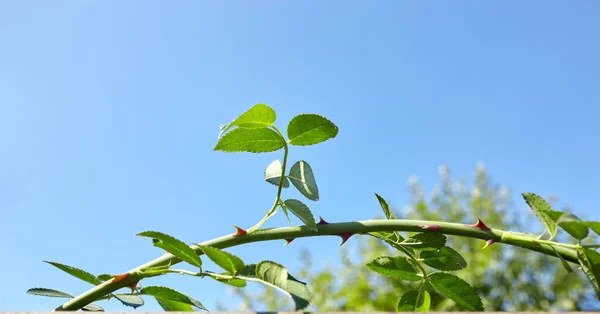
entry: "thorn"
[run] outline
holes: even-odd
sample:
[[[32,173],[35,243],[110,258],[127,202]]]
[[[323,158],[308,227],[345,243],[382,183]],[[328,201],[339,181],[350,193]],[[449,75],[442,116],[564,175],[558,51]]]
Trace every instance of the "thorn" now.
[[[469,225],[469,226],[480,229],[485,231],[488,230],[492,230],[489,227],[485,225],[481,219],[477,218],[477,222],[475,224]]]
[[[341,242],[340,246],[344,244],[354,233],[341,233],[337,235],[340,236],[342,238],[342,242]]]
[[[319,219],[320,217],[320,221],[316,224],[319,225],[323,225],[330,224],[326,221],[320,216]]]
[[[491,239],[490,239],[488,240],[487,240],[485,245],[482,249],[482,250],[490,246],[494,243],[498,241]]]
[[[232,235],[235,237],[244,235],[248,232],[247,231],[237,226],[233,226],[236,228],[236,233]]]
[[[129,273],[127,272],[122,274],[116,275],[114,275],[112,281],[114,283],[121,281],[125,279],[129,276]]]
[[[283,245],[286,246],[291,243],[294,239],[295,238],[291,238],[289,239],[285,239],[286,243]]]
[[[441,226],[433,224],[431,225],[418,225],[417,227],[421,228],[422,229],[432,230],[435,231],[443,229],[441,227]]]
[[[134,293],[139,281],[140,280],[133,282],[128,286],[131,288],[132,294]]]

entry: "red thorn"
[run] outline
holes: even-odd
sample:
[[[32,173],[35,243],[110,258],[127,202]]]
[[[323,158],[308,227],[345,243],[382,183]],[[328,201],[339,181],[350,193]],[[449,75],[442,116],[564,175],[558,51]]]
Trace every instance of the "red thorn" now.
[[[438,225],[433,224],[431,225],[418,225],[417,227],[421,228],[422,229],[432,230],[434,231],[441,230],[442,228],[442,227]]]
[[[295,238],[288,238],[290,239],[285,239],[286,243],[283,245],[285,246],[291,243]]]
[[[248,232],[247,231],[237,226],[233,226],[236,228],[236,233],[232,235],[235,237],[244,235]]]
[[[135,292],[135,288],[136,288],[139,281],[140,280],[133,282],[128,286],[131,288],[132,294]]]
[[[320,220],[317,224],[318,225],[323,225],[330,224],[321,217],[320,218],[319,216]]]
[[[475,224],[469,225],[471,226],[478,229],[486,231],[487,230],[491,230],[490,228],[485,225],[481,219],[477,218],[477,222]]]
[[[498,241],[491,239],[489,239],[488,241],[487,239],[485,246],[481,249],[484,249],[490,246],[494,243]]]
[[[344,244],[354,233],[341,233],[337,235],[340,236],[342,238],[342,242],[341,242],[340,246]]]
[[[114,275],[112,281],[114,283],[121,281],[125,279],[129,276],[129,273],[127,272],[122,274],[116,275]]]

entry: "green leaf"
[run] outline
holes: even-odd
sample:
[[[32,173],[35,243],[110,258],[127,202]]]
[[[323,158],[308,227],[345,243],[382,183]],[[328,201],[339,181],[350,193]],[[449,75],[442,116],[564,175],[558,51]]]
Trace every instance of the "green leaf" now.
[[[56,290],[45,288],[31,288],[26,291],[26,294],[30,294],[35,295],[48,297],[65,298],[73,298],[73,296],[67,293]]]
[[[552,245],[547,245],[551,248],[552,248],[558,258],[559,258],[564,269],[569,273],[573,272],[573,270],[569,263],[565,260],[561,254],[559,254],[555,247]]]
[[[433,273],[428,276],[428,280],[432,286],[445,296],[452,300],[461,308],[470,311],[484,311],[482,301],[473,288],[465,281],[454,275],[447,273],[437,272],[439,273]]]
[[[291,181],[294,186],[306,197],[310,200],[317,201],[319,198],[318,189],[314,175],[312,170],[310,166],[307,162],[303,161],[297,161],[291,168],[288,177]]]
[[[313,114],[301,114],[292,118],[288,124],[287,129],[288,143],[299,146],[313,145],[327,140],[336,136],[338,132],[337,126],[327,119],[319,115]]]
[[[394,257],[386,256],[382,256],[373,260],[365,265],[371,270],[384,275],[401,279],[411,281],[418,281],[423,279],[415,270],[411,264],[408,261],[406,257],[398,256]]]
[[[396,240],[399,239],[403,239],[400,241],[405,241],[405,239],[400,235],[395,233],[389,232],[371,232],[367,234],[382,240],[397,250],[404,253],[407,251],[411,253],[415,253],[414,252],[410,247],[406,247],[400,244],[401,243]]]
[[[425,290],[421,291],[410,291],[404,294],[399,300],[396,307],[396,312],[428,312],[430,308],[431,298],[429,293]]]
[[[265,170],[264,175],[264,180],[276,186],[278,186],[281,179],[282,173],[282,165],[279,160],[275,160],[269,164]],[[284,175],[282,185],[283,188],[289,188],[289,180]]]
[[[560,227],[577,240],[581,240],[587,237],[589,233],[588,227],[585,222],[581,221],[578,217],[572,214],[568,213],[563,213],[557,221],[558,226]]]
[[[420,258],[425,260],[423,262],[429,266],[441,270],[450,271],[454,271],[462,269],[466,267],[467,263],[464,259],[458,252],[453,249],[449,247],[445,246],[433,251],[422,251],[420,254]]]
[[[165,274],[170,267],[170,265],[162,265],[160,266],[154,266],[146,268],[140,271],[144,276],[145,277],[151,277],[160,275]]]
[[[238,257],[232,254],[219,249],[214,247],[206,246],[201,246],[201,248],[207,257],[217,265],[232,274],[234,274],[245,266],[243,261]]]
[[[387,219],[396,219],[396,218],[393,214],[386,201],[381,196],[376,193],[375,194],[375,195]],[[401,242],[405,240],[398,232],[394,231],[393,234],[395,235],[395,239],[393,239],[397,242]]]
[[[276,115],[274,110],[268,106],[264,104],[256,104],[236,118],[233,122],[229,123],[224,129],[224,132],[233,127],[237,126],[241,128],[256,129],[265,128],[269,126],[273,125],[276,119]]]
[[[67,265],[49,261],[43,261],[79,279],[89,283],[93,285],[97,285],[102,283],[101,282],[98,278],[86,271]]]
[[[156,300],[163,310],[167,311],[184,312],[194,312],[194,311],[191,305],[183,303],[160,298],[159,297],[155,297]]]
[[[585,222],[586,226],[587,226],[591,229],[597,234],[600,235],[600,222]]]
[[[199,257],[193,249],[183,242],[169,235],[160,232],[154,231],[145,231],[136,235],[139,236],[148,237],[153,239],[153,245],[157,247],[161,248],[175,256],[180,259],[194,266],[201,267],[202,263]]]
[[[88,304],[81,309],[84,311],[85,311],[100,312],[98,311],[104,312],[104,309],[100,306],[93,304]]]
[[[585,248],[578,248],[577,253],[578,259],[585,273],[592,284],[599,300],[600,300],[600,253],[594,250]]]
[[[277,289],[293,299],[295,306],[295,310],[300,310],[305,308],[308,306],[310,299],[310,294],[305,283],[299,281],[290,275],[284,267],[272,261],[263,261],[256,265],[253,264],[249,265],[239,272],[237,277],[250,281],[257,281],[269,286]]]
[[[533,193],[523,193],[522,195],[525,201],[531,209],[532,209],[539,220],[550,235],[550,240],[554,238],[556,234],[557,226],[556,222],[559,218],[562,213],[552,210],[549,204],[541,197]]]
[[[414,249],[427,250],[434,250],[445,246],[446,240],[447,239],[445,235],[440,233],[435,233],[429,232],[431,233],[420,233],[412,236],[407,239],[400,244],[410,247]]]
[[[134,309],[143,305],[144,305],[144,302],[142,298],[138,296],[129,294],[114,294],[113,296],[120,301],[123,305],[128,306],[134,308]]]
[[[260,153],[277,151],[285,146],[285,139],[279,134],[272,130],[267,128],[259,129],[248,129],[238,128],[227,133],[220,138],[214,148],[214,151],[233,152],[245,152]]]
[[[100,274],[102,275],[98,275],[97,277],[99,280],[104,282],[105,281],[111,280],[114,277],[108,274]]]
[[[307,226],[312,230],[316,232],[317,230],[317,226],[314,218],[311,212],[307,206],[300,201],[295,199],[289,199],[284,201],[284,206],[291,212],[296,216]]]
[[[208,277],[209,277],[219,282],[236,287],[244,287],[247,285],[245,280],[238,278],[234,278],[228,279],[217,276],[212,275],[212,273],[208,272],[207,273]],[[231,274],[225,273],[219,274],[228,276]]]
[[[162,300],[166,300],[181,303],[186,304],[197,307],[197,308],[208,311],[200,302],[177,291],[170,288],[159,286],[148,286],[140,289],[140,294],[148,295]]]

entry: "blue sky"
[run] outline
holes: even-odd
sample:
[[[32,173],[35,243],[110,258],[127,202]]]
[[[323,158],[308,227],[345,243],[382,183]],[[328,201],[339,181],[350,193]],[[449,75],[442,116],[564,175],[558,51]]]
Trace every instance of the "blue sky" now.
[[[148,240],[133,235],[144,230],[161,230],[193,243],[232,232],[232,224],[251,226],[270,207],[275,189],[262,181],[262,169],[279,154],[228,154],[212,152],[221,123],[226,123],[257,102],[267,103],[277,111],[277,125],[283,128],[296,113],[320,113],[340,126],[339,137],[318,146],[292,149],[290,159],[310,161],[319,183],[321,201],[310,205],[314,213],[334,222],[372,218],[379,210],[372,193],[378,192],[399,208],[408,202],[407,179],[414,174],[428,187],[436,183],[438,165],[448,165],[456,177],[470,177],[476,162],[484,162],[496,182],[506,184],[515,195],[526,191],[559,196],[561,202],[588,219],[600,219],[596,209],[600,158],[599,94],[600,74],[600,5],[594,1],[472,1],[450,2],[383,1],[349,3],[340,1],[226,1],[3,1],[0,6],[0,248],[4,253],[0,263],[5,284],[0,287],[0,310],[51,310],[61,301],[24,295],[25,289],[41,285],[77,294],[90,287],[40,261],[51,260],[77,266],[96,274],[122,272],[161,254]],[[282,249],[282,242],[257,244],[231,249],[249,263],[272,258],[296,270],[299,249],[310,246],[317,264],[336,260],[337,238],[298,241]],[[175,276],[153,282],[170,284],[213,308],[217,299],[228,302],[227,288],[209,281]],[[276,216],[267,226],[287,225],[284,217]],[[125,309],[113,301],[104,305],[107,310]],[[160,309],[151,299],[143,310]]]

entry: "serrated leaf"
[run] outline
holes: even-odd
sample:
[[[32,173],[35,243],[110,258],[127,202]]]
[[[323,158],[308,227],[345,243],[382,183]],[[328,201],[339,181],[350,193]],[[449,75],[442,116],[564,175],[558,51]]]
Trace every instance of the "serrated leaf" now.
[[[300,201],[295,199],[289,199],[284,201],[284,206],[297,217],[307,226],[312,230],[316,232],[317,230],[317,226],[314,218],[309,208],[304,204]]]
[[[104,309],[100,306],[93,304],[89,304],[85,306],[81,309],[84,311],[100,312],[104,312]]]
[[[268,106],[264,104],[257,104],[252,107],[243,113],[226,126],[223,131],[226,131],[235,126],[242,128],[254,129],[261,128],[265,128],[272,125],[276,119],[276,115],[274,110]]]
[[[136,235],[139,236],[148,237],[153,239],[153,245],[157,247],[161,248],[175,256],[180,259],[194,266],[201,267],[202,264],[201,260],[194,250],[188,246],[188,245],[172,236],[160,232],[154,231],[145,231]]]
[[[414,249],[427,250],[435,250],[439,248],[444,247],[447,239],[445,235],[440,233],[420,233],[410,237],[401,243],[402,245],[407,246]]]
[[[305,283],[299,281],[290,275],[284,267],[272,261],[263,261],[256,265],[252,264],[248,265],[238,273],[237,277],[250,281],[256,281],[261,282],[269,286],[277,289],[293,299],[295,306],[295,310],[300,310],[306,308],[310,301],[310,294]]]
[[[167,311],[184,312],[194,312],[194,311],[191,305],[183,303],[160,298],[159,297],[155,297],[156,300],[163,310]]]
[[[126,294],[113,294],[114,297],[120,301],[123,305],[131,307],[135,309],[143,305],[144,305],[144,300],[140,297],[136,295]]]
[[[288,124],[287,129],[288,143],[299,146],[313,145],[327,140],[336,136],[338,132],[337,126],[327,119],[319,115],[313,114],[301,114],[292,118]]]
[[[282,165],[279,160],[275,160],[269,164],[265,170],[264,175],[264,180],[276,186],[278,186],[280,182],[282,173]],[[283,188],[289,188],[289,180],[284,175],[282,185]]]
[[[93,285],[97,285],[101,283],[99,279],[90,273],[81,269],[77,268],[67,265],[49,261],[43,261],[79,279],[89,283]]]
[[[535,214],[546,230],[550,235],[550,240],[554,238],[556,234],[557,226],[556,222],[559,218],[562,213],[552,210],[549,204],[541,197],[533,193],[523,193],[522,196],[529,207],[533,210]]]
[[[396,307],[396,312],[428,312],[430,308],[431,299],[430,294],[425,290],[420,291],[410,291],[404,294],[399,300]]]
[[[447,273],[437,272],[429,275],[428,278],[430,284],[442,294],[452,300],[461,308],[470,311],[484,311],[482,301],[473,288],[465,281],[454,275]]]
[[[380,274],[405,280],[412,281],[418,281],[422,279],[417,273],[413,267],[408,261],[406,257],[400,256],[393,257],[387,256],[382,256],[373,260],[366,265],[368,268]]]
[[[200,247],[207,257],[217,265],[232,274],[234,274],[245,266],[243,261],[238,257],[232,254],[217,248],[208,246],[202,246]]]
[[[449,247],[442,247],[438,249],[430,251],[422,251],[420,254],[420,258],[424,260],[423,262],[429,266],[441,270],[450,271],[454,271],[462,269],[466,267],[467,263],[464,259],[458,252],[453,249]]]
[[[578,217],[572,214],[568,213],[563,213],[557,221],[558,226],[560,227],[569,234],[577,240],[581,240],[587,237],[589,233],[589,229],[585,222],[581,221]]]
[[[44,288],[31,288],[26,291],[26,294],[30,294],[40,296],[50,297],[63,298],[73,298],[73,296],[67,293],[60,291],[52,289]]]
[[[318,189],[314,175],[312,169],[309,164],[305,161],[298,161],[291,167],[290,172],[288,176],[292,183],[298,190],[301,193],[310,200],[317,201],[319,198],[319,194]]]
[[[221,137],[214,148],[214,151],[233,152],[245,152],[260,153],[277,151],[285,146],[285,139],[278,133],[268,128],[256,129],[248,129],[238,128],[232,130]]]
[[[381,196],[376,193],[375,194],[375,195],[387,219],[396,219],[396,218],[393,214],[386,201]],[[395,235],[395,239],[393,239],[397,242],[401,242],[405,240],[398,232],[394,231],[393,234]]]
[[[585,248],[577,248],[577,254],[580,264],[588,278],[592,284],[599,300],[600,300],[600,253],[594,250]]]
[[[196,300],[173,289],[165,287],[159,286],[148,286],[140,289],[140,294],[148,295],[151,296],[165,300],[187,304],[198,308],[204,310],[208,311],[202,304],[202,303]]]

